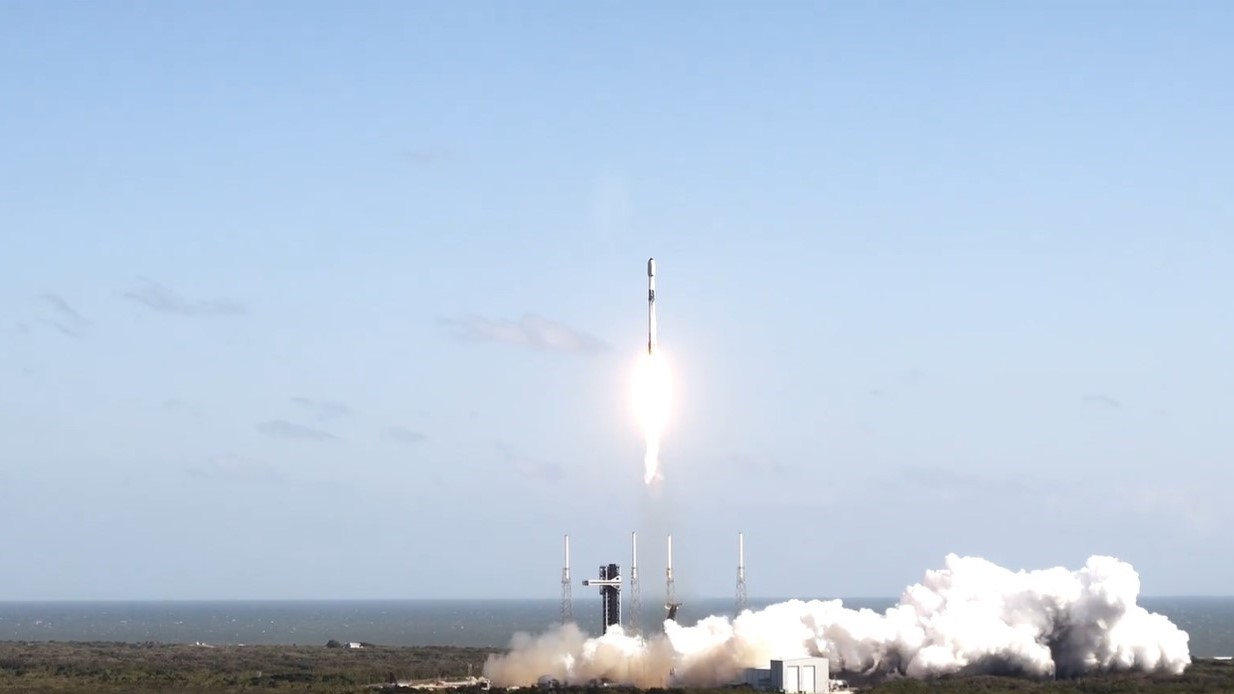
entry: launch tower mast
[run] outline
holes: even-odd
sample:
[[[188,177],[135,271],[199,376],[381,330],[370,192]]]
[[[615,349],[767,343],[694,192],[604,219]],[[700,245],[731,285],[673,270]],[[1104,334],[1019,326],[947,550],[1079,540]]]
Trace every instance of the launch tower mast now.
[[[567,533],[564,537],[564,563],[562,571],[561,586],[561,617],[562,625],[573,621],[572,610],[572,586],[570,576],[570,549],[569,536]]]
[[[628,623],[632,631],[637,630],[641,611],[641,599],[637,565],[637,537],[636,532],[631,532],[631,554],[630,583],[630,609]]]
[[[742,611],[746,609],[748,600],[745,574],[744,557],[744,546],[743,533],[738,532],[738,558],[736,588],[736,611],[735,616],[741,614]]]
[[[667,614],[667,619],[675,620],[681,603],[676,600],[675,591],[675,586],[672,565],[672,538],[670,534],[667,539],[668,559],[666,570],[666,597],[665,606]]]

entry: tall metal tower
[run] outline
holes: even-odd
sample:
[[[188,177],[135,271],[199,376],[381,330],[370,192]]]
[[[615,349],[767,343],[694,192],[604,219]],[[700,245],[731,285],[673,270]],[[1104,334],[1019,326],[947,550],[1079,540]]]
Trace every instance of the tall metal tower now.
[[[569,536],[567,533],[564,537],[564,565],[562,571],[561,617],[562,625],[573,621],[572,610],[572,589],[570,575],[570,549]]]
[[[636,632],[639,624],[641,609],[641,599],[637,565],[637,539],[636,532],[631,532],[631,563],[629,592],[630,590],[630,610],[628,622],[631,632]]]
[[[667,612],[667,619],[675,620],[681,603],[676,600],[675,591],[675,586],[672,565],[672,538],[670,533],[667,539],[667,545],[668,551],[666,573],[666,593],[665,608]]]
[[[738,532],[738,558],[736,588],[736,609],[735,616],[740,615],[742,611],[746,609],[748,600],[745,574],[744,557],[744,546],[743,533]]]

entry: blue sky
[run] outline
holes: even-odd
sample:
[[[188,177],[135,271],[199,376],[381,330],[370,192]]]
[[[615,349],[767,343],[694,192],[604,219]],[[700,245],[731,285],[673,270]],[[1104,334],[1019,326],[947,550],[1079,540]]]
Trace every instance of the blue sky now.
[[[1079,566],[1090,553],[1114,554],[1135,564],[1149,594],[1228,593],[1234,408],[1234,134],[1234,8],[1226,3],[335,3],[17,3],[0,5],[0,519],[6,534],[0,599],[553,597],[558,591],[560,534],[573,534],[576,577],[628,556],[628,531],[643,531],[645,595],[660,594],[662,534],[675,533],[679,593],[722,597],[733,591],[736,531],[747,533],[750,593],[767,596],[895,595],[950,552],[981,555],[1013,567]],[[665,488],[651,495],[641,485],[642,440],[627,402],[630,375],[645,337],[645,259],[657,257],[660,343],[676,374],[677,408],[664,440]]]

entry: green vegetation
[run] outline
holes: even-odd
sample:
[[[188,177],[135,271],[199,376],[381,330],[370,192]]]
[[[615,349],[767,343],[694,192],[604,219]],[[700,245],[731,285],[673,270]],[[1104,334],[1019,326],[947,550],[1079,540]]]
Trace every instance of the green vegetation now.
[[[167,692],[311,692],[331,694],[409,691],[389,683],[457,678],[479,674],[490,649],[450,647],[367,647],[358,649],[318,646],[232,646],[208,647],[167,644],[0,642],[0,692],[131,694],[151,694]],[[1234,692],[1234,664],[1229,661],[1198,660],[1181,676],[1130,674],[1095,675],[1068,680],[1044,681],[1005,677],[970,676],[921,681],[898,679],[861,689],[872,694],[1101,694]],[[635,690],[622,687],[570,687],[554,690],[554,694],[635,694]],[[650,690],[649,694],[738,694],[749,689],[717,688],[692,690]],[[458,689],[458,694],[479,694],[479,688]]]
[[[480,674],[489,649],[442,647],[368,647],[356,649],[315,646],[229,646],[209,647],[169,644],[22,642],[0,642],[0,692],[113,693],[149,694],[167,692],[299,691],[332,694],[376,691],[369,685]]]

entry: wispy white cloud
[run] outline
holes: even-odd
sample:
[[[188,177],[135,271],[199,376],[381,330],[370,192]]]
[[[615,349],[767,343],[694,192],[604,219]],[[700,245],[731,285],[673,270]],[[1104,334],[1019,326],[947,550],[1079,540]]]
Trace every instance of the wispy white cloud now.
[[[232,453],[215,456],[198,465],[190,467],[185,470],[188,475],[201,479],[250,483],[273,483],[283,481],[283,475],[271,465]]]
[[[442,318],[438,320],[439,326],[450,336],[460,340],[494,342],[542,350],[585,355],[595,354],[607,350],[608,346],[598,338],[573,327],[533,314],[527,314],[516,321],[504,319],[491,319],[473,315],[460,318]]]
[[[274,438],[317,441],[323,441],[337,439],[338,437],[324,430],[279,419],[260,422],[255,425],[258,432]]]
[[[69,337],[82,337],[91,325],[90,321],[83,316],[62,297],[57,294],[46,292],[40,295],[41,302],[50,309],[52,317],[45,321],[55,328],[62,334]]]
[[[731,467],[739,472],[761,476],[766,475],[781,478],[786,478],[794,474],[794,468],[770,456],[760,454],[744,453],[735,453],[728,456],[728,461]]]
[[[403,427],[397,426],[385,428],[384,433],[387,438],[398,443],[409,444],[415,444],[425,441],[426,437],[423,433]]]
[[[1100,393],[1092,393],[1084,396],[1083,401],[1088,404],[1113,409],[1121,409],[1123,405],[1120,401],[1108,395]]]
[[[156,282],[145,280],[143,286],[126,292],[123,297],[159,312],[187,316],[233,316],[247,313],[245,306],[237,301],[225,298],[191,299],[184,297]]]

